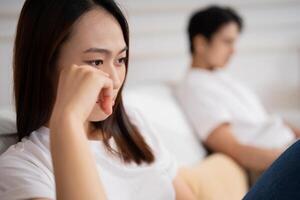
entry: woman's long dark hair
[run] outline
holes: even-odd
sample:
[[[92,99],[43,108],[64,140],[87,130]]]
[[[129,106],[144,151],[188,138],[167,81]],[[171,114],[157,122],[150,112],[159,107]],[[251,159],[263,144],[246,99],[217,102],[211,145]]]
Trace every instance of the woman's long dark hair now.
[[[72,26],[79,17],[90,10],[98,6],[103,8],[111,14],[118,22],[122,30],[124,39],[129,48],[129,32],[127,20],[120,9],[113,0],[26,0],[21,12],[17,28],[14,50],[13,68],[14,74],[14,88],[15,102],[17,117],[17,130],[20,141],[23,137],[29,136],[31,132],[46,124],[50,119],[53,107],[55,101],[58,77],[58,67],[56,63],[61,45],[67,40],[72,31]],[[131,124],[123,106],[122,97],[122,86],[116,99],[113,114],[104,121],[93,123],[94,127],[105,135],[103,142],[110,152],[116,154],[126,162],[133,162],[140,164],[144,162],[149,163],[153,162],[155,158],[150,148],[135,126]],[[108,141],[110,136],[113,138],[117,146],[117,152],[112,149]],[[125,66],[128,70],[128,61]],[[126,52],[128,57],[129,51]]]

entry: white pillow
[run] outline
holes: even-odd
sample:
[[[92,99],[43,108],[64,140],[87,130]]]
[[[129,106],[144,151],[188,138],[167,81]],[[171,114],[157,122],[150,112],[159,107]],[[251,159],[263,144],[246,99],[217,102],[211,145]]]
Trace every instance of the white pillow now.
[[[0,135],[5,134],[9,134],[16,133],[16,129],[15,114],[14,112],[7,109],[1,109],[0,112]]]
[[[143,85],[136,87],[126,88],[123,94],[124,101],[124,105],[138,109],[145,119],[149,121],[158,132],[160,138],[169,151],[175,155],[179,164],[186,165],[194,164],[201,160],[206,156],[206,152],[202,145],[196,137],[193,131],[181,109],[177,103],[172,92],[172,89],[168,85],[159,84],[155,85]]]
[[[15,114],[14,112],[7,109],[1,109],[0,112],[0,154],[4,152],[8,147],[16,143],[17,142],[16,127],[15,118]]]

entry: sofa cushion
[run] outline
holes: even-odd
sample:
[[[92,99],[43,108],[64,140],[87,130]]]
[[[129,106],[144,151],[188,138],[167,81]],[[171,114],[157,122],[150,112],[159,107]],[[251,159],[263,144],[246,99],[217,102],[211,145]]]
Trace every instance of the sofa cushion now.
[[[14,112],[7,109],[1,109],[0,112],[0,135],[5,134],[9,134],[16,133],[15,112],[14,114]]]
[[[17,142],[16,127],[15,118],[15,114],[14,112],[7,109],[1,109],[0,112],[0,154],[4,152],[9,146],[16,143]]]
[[[171,87],[167,85],[159,84],[155,85],[151,84],[152,85],[142,85],[134,87],[126,88],[123,94],[124,102],[125,106],[132,107],[139,110],[143,117],[151,123],[157,132],[160,138],[169,151],[174,154],[177,160],[180,165],[188,165],[196,163],[201,160],[206,156],[206,152],[201,143],[199,142],[186,118],[174,97]]]

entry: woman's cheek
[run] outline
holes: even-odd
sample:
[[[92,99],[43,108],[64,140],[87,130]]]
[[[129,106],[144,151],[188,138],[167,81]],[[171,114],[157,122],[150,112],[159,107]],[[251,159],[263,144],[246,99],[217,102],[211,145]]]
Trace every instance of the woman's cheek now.
[[[120,70],[119,76],[122,83],[121,85],[123,85],[126,75],[126,70],[127,70],[125,66],[121,68],[123,69]]]
[[[89,117],[88,116],[88,121],[93,122],[102,121],[106,119],[109,115],[108,115],[101,109],[100,105],[96,103]]]

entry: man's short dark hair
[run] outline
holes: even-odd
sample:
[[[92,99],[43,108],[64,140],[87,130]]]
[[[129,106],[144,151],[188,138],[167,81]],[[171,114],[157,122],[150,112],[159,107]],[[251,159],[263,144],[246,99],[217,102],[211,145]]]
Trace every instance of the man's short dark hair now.
[[[239,31],[242,31],[243,26],[243,22],[241,17],[232,9],[228,7],[210,6],[209,7],[199,10],[192,14],[189,21],[188,28],[188,33],[190,45],[190,52],[194,54],[194,50],[193,41],[194,37],[199,34],[203,36],[209,41],[216,32],[224,25],[231,22],[235,22],[238,25]]]

